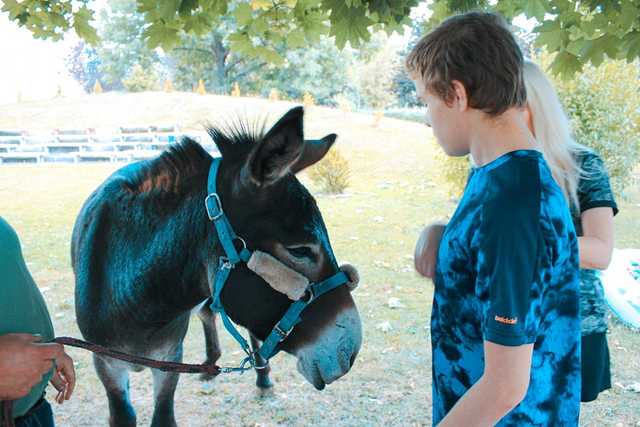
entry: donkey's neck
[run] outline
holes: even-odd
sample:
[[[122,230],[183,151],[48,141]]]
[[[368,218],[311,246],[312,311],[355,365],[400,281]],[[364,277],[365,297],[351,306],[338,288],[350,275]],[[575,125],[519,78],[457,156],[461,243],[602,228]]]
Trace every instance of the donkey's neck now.
[[[154,228],[153,232],[147,234],[152,239],[145,243],[138,259],[133,262],[134,270],[139,272],[139,280],[134,281],[128,292],[120,295],[120,303],[126,307],[134,306],[139,309],[136,314],[141,322],[159,324],[168,322],[192,309],[204,300],[210,295],[207,278],[207,262],[214,252],[215,232],[206,214],[204,207],[204,200],[206,193],[203,182],[203,190],[183,196],[181,200],[172,201],[175,207],[170,213],[151,220],[148,226]]]

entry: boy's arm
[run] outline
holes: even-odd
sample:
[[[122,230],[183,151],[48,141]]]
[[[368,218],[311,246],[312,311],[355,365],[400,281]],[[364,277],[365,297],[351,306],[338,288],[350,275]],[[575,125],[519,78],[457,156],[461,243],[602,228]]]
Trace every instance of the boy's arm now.
[[[438,426],[442,427],[453,426],[465,426],[476,427],[493,426],[523,400],[528,390],[530,376],[533,344],[527,344],[515,347],[505,346],[486,341],[484,345],[485,361],[485,369],[482,376],[456,404]]]

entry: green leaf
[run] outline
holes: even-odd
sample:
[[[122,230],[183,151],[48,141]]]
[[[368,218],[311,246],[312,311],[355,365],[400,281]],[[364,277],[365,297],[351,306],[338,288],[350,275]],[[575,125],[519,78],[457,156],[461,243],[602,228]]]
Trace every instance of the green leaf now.
[[[265,10],[269,9],[273,6],[273,2],[270,0],[251,0],[251,8],[255,10],[261,9]]]
[[[286,37],[286,42],[288,47],[292,49],[301,48],[305,46],[305,39],[304,32],[300,30],[296,30],[289,33]]]
[[[543,21],[544,17],[547,12],[547,6],[548,2],[545,2],[541,0],[530,0],[525,3],[524,12],[527,17],[536,19],[539,21]]]
[[[634,5],[631,1],[623,1],[622,4],[620,16],[619,23],[623,31],[627,31],[633,28],[634,25],[637,21],[640,14],[640,9]],[[640,3],[637,4],[640,6]]]
[[[565,50],[575,56],[580,56],[580,55],[582,51],[589,42],[583,39],[579,39],[577,40],[571,41],[567,46]]]
[[[147,41],[148,45],[152,48],[160,46],[165,50],[169,50],[178,42],[178,30],[169,27],[158,21],[153,23],[144,30],[143,35]]]
[[[556,52],[562,48],[568,40],[568,33],[560,27],[558,22],[554,21],[546,21],[540,26],[536,27],[535,31],[539,33],[535,42],[537,46],[546,47],[549,52]]]
[[[178,10],[180,15],[185,16],[183,15],[188,15],[194,10],[198,7],[198,0],[182,0],[180,3]]]
[[[3,0],[4,5],[0,10],[3,12],[9,12],[9,20],[15,20],[25,10],[25,6],[23,4],[19,3],[15,0]]]
[[[607,35],[603,36],[588,43],[581,53],[581,59],[585,62],[590,61],[593,65],[597,67],[603,62],[605,53],[609,58],[616,58],[618,53],[619,40],[613,36]]]
[[[180,0],[163,0],[157,3],[160,17],[166,20],[173,20],[180,6]]]
[[[623,48],[626,52],[626,58],[629,63],[640,57],[640,30],[631,32],[626,35],[623,40]]]
[[[575,73],[580,71],[582,68],[582,64],[578,57],[567,52],[559,52],[555,57],[550,67],[553,74],[558,75],[565,79],[572,77]]]
[[[261,35],[265,33],[269,30],[269,24],[267,20],[261,17],[261,18],[256,19],[252,20],[250,27],[251,31],[256,34]]]
[[[206,33],[210,30],[212,23],[208,17],[203,14],[199,14],[191,17],[184,23],[184,31],[188,33],[193,33],[197,35],[202,35]]]
[[[370,37],[368,27],[374,23],[366,15],[366,11],[360,6],[356,6],[348,7],[345,1],[334,0],[327,0],[323,3],[331,8],[330,20],[331,24],[330,34],[336,38],[336,45],[342,50],[348,41],[353,46],[357,46],[363,41],[368,41]]]
[[[93,12],[83,5],[73,16],[73,25],[74,29],[78,36],[86,41],[90,44],[96,44],[99,40],[97,33],[95,28],[88,23],[93,20]]]
[[[233,12],[233,13],[237,20],[239,24],[243,26],[249,24],[252,18],[252,10],[251,6],[247,3],[240,3]]]
[[[266,62],[271,63],[275,65],[279,65],[284,62],[284,58],[275,51],[271,49],[264,47],[260,46],[255,49],[258,56],[263,58]]]

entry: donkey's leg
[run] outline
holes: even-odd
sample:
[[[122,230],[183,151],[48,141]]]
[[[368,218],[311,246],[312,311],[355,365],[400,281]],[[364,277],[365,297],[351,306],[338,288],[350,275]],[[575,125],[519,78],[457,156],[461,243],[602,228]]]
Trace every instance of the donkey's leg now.
[[[270,370],[269,362],[256,353],[259,348],[261,344],[259,340],[255,338],[253,334],[250,334],[250,340],[251,346],[256,358],[256,365],[263,368],[256,369],[257,377],[256,384],[262,394],[270,394],[273,384],[269,376]]]
[[[179,373],[165,372],[152,368],[154,392],[154,399],[155,405],[151,425],[151,427],[177,427],[174,410],[174,398],[175,392],[179,378]],[[182,362],[182,345],[181,343],[174,357],[167,360],[174,362]]]
[[[93,361],[98,375],[105,388],[109,404],[109,413],[110,411],[109,424],[112,427],[136,427],[136,416],[135,411],[129,400],[129,374],[127,365],[115,360],[103,358],[94,354]]]
[[[211,299],[209,298],[203,305],[199,311],[198,314],[203,326],[204,335],[205,339],[206,359],[205,363],[210,364],[215,364],[221,356],[221,350],[215,321],[216,317],[215,313],[211,310],[210,305]],[[204,381],[216,378],[210,374],[202,373],[199,378]]]

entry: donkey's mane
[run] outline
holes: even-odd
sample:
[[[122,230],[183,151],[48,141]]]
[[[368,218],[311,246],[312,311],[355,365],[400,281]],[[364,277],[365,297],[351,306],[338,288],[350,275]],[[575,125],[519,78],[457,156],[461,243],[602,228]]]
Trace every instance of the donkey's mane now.
[[[246,156],[248,151],[257,143],[262,140],[265,134],[266,124],[266,117],[262,120],[259,119],[253,120],[238,118],[229,120],[228,124],[221,126],[214,126],[210,125],[206,128],[208,133],[224,157],[231,157]]]
[[[207,173],[212,157],[200,144],[189,138],[185,137],[179,142],[172,145],[159,156],[142,164],[140,169],[131,182],[140,194],[158,190],[172,192],[177,192],[188,182],[193,178]]]
[[[172,145],[159,156],[142,164],[140,168],[133,178],[131,184],[137,193],[147,193],[157,190],[165,192],[178,192],[194,179],[208,173],[212,157],[201,145],[185,136],[180,142]],[[207,132],[218,148],[223,157],[232,161],[246,157],[253,146],[263,138],[265,131],[265,124],[256,121],[236,119],[223,127],[207,126]]]

